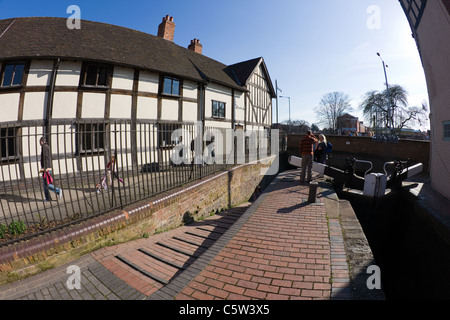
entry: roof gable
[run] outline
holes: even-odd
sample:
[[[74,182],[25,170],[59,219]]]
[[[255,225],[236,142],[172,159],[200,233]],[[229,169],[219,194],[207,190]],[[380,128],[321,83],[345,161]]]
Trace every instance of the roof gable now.
[[[242,86],[246,86],[251,77],[256,71],[260,66],[265,74],[266,80],[268,84],[270,93],[273,98],[276,94],[265,63],[263,57],[257,58],[235,64],[231,65],[226,68],[226,71],[230,76],[235,78],[238,84]]]

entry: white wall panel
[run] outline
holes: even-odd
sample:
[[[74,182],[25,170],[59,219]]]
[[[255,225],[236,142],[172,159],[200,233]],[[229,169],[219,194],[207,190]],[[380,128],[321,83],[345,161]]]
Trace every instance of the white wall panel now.
[[[8,93],[6,94],[0,94],[0,107],[1,121],[17,121],[18,119],[18,113],[20,94],[18,93]]]
[[[111,97],[110,114],[110,118],[115,119],[130,119],[131,117],[131,112],[132,96],[128,95],[118,95],[113,94]]]
[[[77,102],[78,92],[55,92],[54,95],[52,115],[52,119],[71,119],[76,117]]]
[[[79,84],[82,63],[73,61],[61,61],[58,68],[55,85],[58,86],[78,86]]]
[[[163,98],[162,103],[161,120],[170,120],[177,121],[178,119],[178,114],[179,102],[176,100],[164,100]]]
[[[50,81],[54,62],[50,60],[32,60],[28,76],[27,82],[27,86],[46,86],[50,84]]]
[[[113,77],[112,82],[112,88],[115,89],[119,89],[132,90],[133,86],[134,70],[129,68],[119,67],[115,66],[114,69]]]
[[[137,118],[140,119],[157,119],[157,100],[156,98],[144,97],[138,97],[137,104]]]
[[[48,94],[45,92],[29,92],[25,93],[23,113],[23,120],[41,120],[45,118],[47,99]]]
[[[89,93],[85,92],[84,94],[83,92],[82,118],[104,118],[104,114],[105,104],[106,95],[99,93]]]
[[[159,79],[159,75],[155,73],[145,72],[147,71],[141,71],[140,74],[139,80],[138,91],[145,92],[157,93],[158,91]]]

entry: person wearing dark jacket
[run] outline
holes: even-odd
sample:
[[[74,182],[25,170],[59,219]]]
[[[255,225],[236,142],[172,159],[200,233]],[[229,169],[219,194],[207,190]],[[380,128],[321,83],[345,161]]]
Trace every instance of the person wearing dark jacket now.
[[[52,174],[52,167],[51,152],[50,147],[43,136],[40,140],[41,150],[41,168],[40,172],[42,173],[43,183],[44,189],[45,201],[51,201],[51,196],[50,198],[49,190],[54,191],[58,196],[60,200],[62,195],[62,190],[54,186]]]

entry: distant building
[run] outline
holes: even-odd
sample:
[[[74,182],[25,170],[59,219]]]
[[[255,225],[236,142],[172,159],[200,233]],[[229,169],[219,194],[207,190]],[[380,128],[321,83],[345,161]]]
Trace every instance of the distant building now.
[[[338,134],[343,135],[350,135],[360,136],[368,134],[366,128],[361,120],[360,122],[358,118],[359,117],[355,117],[347,113],[337,118],[337,126]]]

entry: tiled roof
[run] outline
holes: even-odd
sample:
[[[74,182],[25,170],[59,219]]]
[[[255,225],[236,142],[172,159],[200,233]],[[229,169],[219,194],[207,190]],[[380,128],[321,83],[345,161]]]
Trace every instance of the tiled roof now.
[[[239,81],[231,75],[227,66],[217,61],[182,47],[172,42],[153,35],[122,27],[101,23],[81,20],[81,29],[69,29],[66,24],[67,18],[33,17],[29,18],[13,18],[0,21],[0,60],[24,58],[59,58],[101,61],[175,75],[184,78],[199,81],[210,81],[245,91],[245,82],[241,81],[243,76],[238,69]]]

